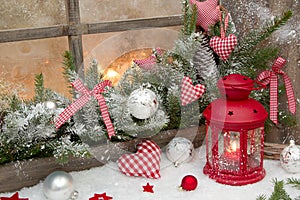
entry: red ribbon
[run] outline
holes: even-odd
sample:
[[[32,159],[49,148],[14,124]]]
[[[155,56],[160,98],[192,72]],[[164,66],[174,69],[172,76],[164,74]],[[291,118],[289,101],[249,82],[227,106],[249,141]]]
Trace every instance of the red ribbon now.
[[[102,117],[106,126],[109,138],[110,138],[115,135],[114,128],[111,121],[106,103],[104,98],[101,93],[105,91],[105,87],[107,86],[111,87],[112,83],[108,80],[106,80],[100,83],[94,87],[92,91],[85,87],[81,80],[78,79],[71,83],[73,87],[83,95],[65,109],[59,116],[55,123],[56,127],[57,128],[58,128],[62,125],[72,116],[82,107],[90,100],[91,96],[93,96],[98,100],[98,104],[99,104]]]
[[[219,17],[220,23],[220,30],[221,38],[225,38],[226,36],[226,30],[228,26],[229,18],[228,13],[226,10],[225,13],[224,26],[222,22],[223,21],[222,18],[222,14],[220,6],[218,6],[217,9],[220,9],[220,13]]]
[[[262,84],[266,85],[270,84],[270,118],[276,125],[278,122],[277,118],[278,106],[278,92],[277,94],[278,86],[278,75],[282,75],[285,85],[286,92],[288,100],[288,105],[290,112],[294,114],[296,111],[296,105],[293,88],[291,82],[289,78],[281,69],[287,61],[281,57],[278,57],[274,63],[272,67],[272,70],[268,70],[261,72],[257,78],[258,81],[261,81]]]

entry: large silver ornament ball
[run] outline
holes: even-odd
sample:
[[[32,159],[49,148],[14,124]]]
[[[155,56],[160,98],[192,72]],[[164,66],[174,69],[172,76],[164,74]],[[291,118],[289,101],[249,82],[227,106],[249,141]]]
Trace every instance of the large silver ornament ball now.
[[[166,147],[166,155],[167,157],[175,166],[176,167],[183,163],[191,161],[193,158],[195,153],[193,143],[189,140],[183,137],[175,137],[170,141]]]
[[[74,190],[74,186],[73,179],[71,175],[63,171],[56,171],[47,176],[43,184],[43,192],[46,198],[46,199],[53,200],[66,200],[71,199],[75,192]]]
[[[130,114],[136,118],[141,119],[145,119],[149,118],[154,115],[158,108],[159,103],[157,99],[157,97],[155,93],[149,89],[143,88],[142,88],[134,90],[130,95],[127,104]]]
[[[290,140],[290,145],[284,148],[282,151],[280,155],[280,162],[283,169],[290,173],[300,173],[300,146],[295,144],[295,142],[294,140]]]

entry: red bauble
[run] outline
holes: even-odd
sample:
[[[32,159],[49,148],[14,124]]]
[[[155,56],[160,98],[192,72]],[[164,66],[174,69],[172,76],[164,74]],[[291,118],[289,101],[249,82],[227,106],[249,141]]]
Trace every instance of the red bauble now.
[[[195,190],[198,184],[198,182],[196,178],[197,177],[195,177],[192,175],[188,175],[186,176],[182,179],[181,186],[182,189],[188,191]]]

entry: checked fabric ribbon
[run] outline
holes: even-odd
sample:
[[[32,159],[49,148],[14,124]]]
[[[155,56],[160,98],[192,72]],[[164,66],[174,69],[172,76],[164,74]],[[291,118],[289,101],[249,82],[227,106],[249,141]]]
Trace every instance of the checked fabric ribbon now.
[[[106,126],[109,138],[110,138],[115,135],[114,127],[113,126],[109,115],[108,108],[106,104],[105,100],[101,93],[105,91],[105,87],[107,86],[111,87],[111,83],[108,79],[100,83],[94,87],[91,91],[83,85],[82,81],[78,79],[71,83],[73,87],[83,95],[80,97],[74,102],[65,109],[59,116],[55,123],[56,128],[58,128],[62,125],[72,116],[82,107],[89,101],[92,96],[93,96],[98,100],[98,104],[99,104],[102,117]]]
[[[287,61],[281,57],[278,57],[274,63],[272,67],[272,70],[267,70],[260,73],[257,78],[257,81],[259,81],[263,84],[266,85],[270,84],[270,118],[276,125],[278,122],[277,116],[278,108],[278,92],[277,94],[278,86],[278,75],[282,75],[284,82],[287,96],[288,100],[288,105],[290,112],[294,114],[296,111],[296,105],[293,88],[291,82],[289,78],[281,69]]]

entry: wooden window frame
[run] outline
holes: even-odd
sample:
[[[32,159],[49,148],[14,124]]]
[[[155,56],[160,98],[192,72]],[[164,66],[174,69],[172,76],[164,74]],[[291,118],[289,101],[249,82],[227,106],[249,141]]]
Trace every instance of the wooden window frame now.
[[[76,70],[80,77],[84,78],[83,52],[82,35],[113,32],[141,29],[164,27],[177,26],[182,25],[182,15],[176,15],[160,17],[146,18],[123,20],[111,21],[96,23],[81,23],[80,13],[79,0],[65,0],[66,10],[66,18],[67,24],[55,25],[51,26],[43,27],[20,29],[16,29],[0,30],[0,43],[12,42],[28,40],[32,40],[68,36],[69,51],[73,54],[76,67]]]

